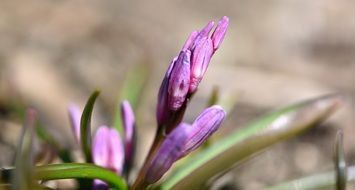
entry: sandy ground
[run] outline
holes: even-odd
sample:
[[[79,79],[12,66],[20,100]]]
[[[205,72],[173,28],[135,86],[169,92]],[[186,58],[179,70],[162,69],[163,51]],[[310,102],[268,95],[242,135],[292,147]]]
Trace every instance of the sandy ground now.
[[[153,135],[155,124],[154,113],[157,91],[165,71],[172,57],[176,55],[190,32],[203,26],[210,20],[217,20],[224,15],[230,16],[230,28],[223,44],[216,54],[188,112],[190,120],[202,109],[212,88],[217,85],[223,94],[238,97],[238,103],[225,128],[236,128],[251,119],[269,110],[326,93],[339,92],[346,98],[346,105],[323,125],[302,136],[278,145],[229,174],[225,181],[232,184],[236,188],[252,190],[283,180],[332,168],[332,149],[336,128],[343,128],[345,135],[345,146],[349,163],[353,164],[355,157],[355,139],[350,134],[354,134],[355,112],[355,11],[355,1],[349,0],[291,0],[207,1],[177,1],[173,2],[160,0],[142,1],[101,0],[97,1],[41,0],[36,1],[4,0],[0,1],[0,109],[1,151],[10,153],[0,155],[0,165],[10,165],[21,122],[11,119],[9,112],[6,108],[19,99],[39,110],[41,119],[52,133],[66,146],[74,146],[66,111],[69,102],[75,102],[82,106],[92,90],[98,88],[103,90],[95,111],[94,125],[110,123],[120,87],[128,71],[138,64],[148,65],[151,73],[139,112],[140,151],[143,155]]]

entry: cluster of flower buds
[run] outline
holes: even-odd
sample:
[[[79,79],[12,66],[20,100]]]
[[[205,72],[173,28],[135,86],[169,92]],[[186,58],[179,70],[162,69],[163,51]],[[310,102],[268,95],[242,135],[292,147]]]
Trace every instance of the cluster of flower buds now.
[[[178,56],[173,59],[165,75],[159,90],[157,110],[157,121],[159,126],[164,126],[173,113],[179,111],[189,98],[196,90],[206,71],[212,56],[219,47],[223,40],[228,27],[229,21],[227,16],[222,17],[211,36],[210,34],[215,24],[211,21],[201,30],[192,32],[188,38]]]
[[[217,130],[224,119],[226,114],[224,110],[219,106],[215,105],[204,110],[196,119],[192,124],[192,125],[184,123],[179,124],[166,138],[161,145],[151,162],[145,179],[147,183],[151,184],[154,183],[160,179],[172,165],[175,162],[179,159],[185,156],[191,152],[199,147],[209,137]]]
[[[136,140],[135,123],[135,119],[133,111],[128,101],[123,101],[121,105],[121,114],[123,123],[124,135],[122,138],[116,129],[105,126],[100,126],[97,130],[95,134],[93,139],[92,150],[92,154],[93,162],[98,165],[111,170],[119,175],[128,175],[133,163],[134,157]],[[68,111],[69,109],[69,115],[71,126],[77,142],[81,141],[80,140],[80,122],[81,112],[77,105],[70,105]],[[94,180],[94,189],[108,189],[108,185],[99,180]]]

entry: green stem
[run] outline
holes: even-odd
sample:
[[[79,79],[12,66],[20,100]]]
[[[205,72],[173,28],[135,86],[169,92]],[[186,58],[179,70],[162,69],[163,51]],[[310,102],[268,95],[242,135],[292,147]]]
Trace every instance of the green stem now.
[[[158,149],[160,146],[160,145],[164,139],[163,131],[162,130],[161,131],[162,127],[158,127],[155,138],[149,151],[142,167],[140,170],[136,180],[135,181],[132,187],[133,190],[145,189],[149,184],[148,185],[145,181],[146,174],[147,176],[148,167],[151,165],[149,164],[158,150]]]

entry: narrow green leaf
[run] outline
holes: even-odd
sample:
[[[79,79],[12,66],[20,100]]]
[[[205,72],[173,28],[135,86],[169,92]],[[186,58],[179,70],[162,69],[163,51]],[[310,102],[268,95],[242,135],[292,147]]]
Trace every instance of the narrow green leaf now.
[[[133,110],[136,111],[139,104],[144,94],[144,89],[149,77],[150,71],[149,67],[145,64],[139,64],[131,69],[128,73],[119,94],[118,102],[121,102],[123,100],[128,100],[131,105]],[[120,104],[118,103],[114,119],[114,127],[121,133],[119,134],[123,134],[122,121],[120,111]]]
[[[12,184],[11,189],[16,190],[20,189],[23,190],[30,190],[32,186],[32,168],[33,164],[32,145],[35,127],[36,117],[36,111],[30,108],[26,112],[26,116],[24,125],[22,131],[22,135],[20,140],[16,151],[16,155],[15,166],[20,169],[15,171],[12,177]]]
[[[97,179],[107,182],[111,187],[115,189],[120,190],[128,189],[126,182],[119,176],[113,172],[107,169],[98,166],[93,164],[83,163],[67,163],[65,164],[55,164],[43,166],[38,166],[35,171],[35,175],[37,179],[46,180],[68,179],[73,178]]]
[[[322,173],[321,173],[289,181],[270,187],[269,187],[264,190],[307,190],[322,189],[326,189],[328,188],[333,189],[336,184],[336,172],[334,171],[330,171]],[[347,182],[350,183],[354,183],[355,181],[355,166],[349,166],[347,172],[347,177],[348,175]]]
[[[119,176],[115,173],[109,170],[93,164],[85,163],[66,163],[64,164],[53,164],[35,167],[34,172],[34,178],[38,180],[49,180],[70,179],[74,178],[85,179],[99,179],[106,182],[108,184],[113,188],[117,190],[123,190],[128,189],[126,182]],[[16,172],[16,169],[2,169],[0,173],[6,173],[6,175],[13,175],[14,172]]]
[[[297,135],[314,125],[322,121],[332,113],[339,105],[341,101],[340,97],[336,95],[329,95],[318,98],[288,107],[271,113],[252,123],[241,129],[234,132],[201,152],[190,157],[170,175],[157,187],[163,189],[195,189],[200,187],[212,177],[223,172],[249,158],[264,149],[276,143]]]
[[[345,160],[345,156],[343,144],[343,134],[342,130],[338,130],[336,137],[334,152],[334,160],[336,176],[336,189],[339,190],[344,190],[346,189],[347,175],[347,165]]]
[[[81,130],[80,136],[81,146],[83,150],[85,156],[86,162],[92,162],[91,149],[91,120],[94,104],[100,92],[95,90],[89,98],[85,106],[81,117],[80,126],[80,132]]]

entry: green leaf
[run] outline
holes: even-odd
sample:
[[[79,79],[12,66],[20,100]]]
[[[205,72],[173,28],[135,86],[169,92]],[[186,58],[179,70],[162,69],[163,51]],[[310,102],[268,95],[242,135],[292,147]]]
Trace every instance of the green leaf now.
[[[36,179],[47,180],[67,179],[74,178],[95,179],[99,179],[106,182],[113,188],[119,190],[123,190],[128,189],[126,182],[119,176],[115,173],[107,169],[98,166],[93,164],[83,163],[68,163],[64,164],[56,164],[41,166],[36,167],[35,172]]]
[[[334,152],[334,160],[336,176],[336,189],[339,190],[344,190],[346,189],[347,175],[347,165],[345,160],[345,156],[343,144],[343,134],[342,130],[338,130],[336,137]]]
[[[304,190],[325,189],[333,189],[336,184],[336,172],[334,171],[330,171],[322,173],[321,173],[289,181],[270,187],[269,187],[264,190]],[[355,166],[349,166],[347,172],[347,176],[348,176],[347,181],[348,183],[352,182],[351,183],[355,182]]]
[[[81,117],[80,126],[80,136],[81,146],[83,150],[85,156],[86,162],[92,162],[91,149],[91,120],[94,104],[100,92],[95,90],[89,98],[85,106]]]
[[[93,164],[85,163],[66,163],[64,164],[53,164],[35,167],[34,172],[34,178],[38,180],[49,180],[70,179],[74,178],[87,179],[99,179],[106,182],[108,184],[113,188],[117,190],[123,190],[128,189],[126,182],[119,176],[115,173],[109,170]],[[17,169],[2,169],[1,172],[7,175],[12,175]]]
[[[123,100],[128,100],[131,105],[133,110],[136,111],[139,104],[143,96],[144,88],[148,80],[150,72],[150,70],[147,64],[139,64],[131,69],[128,73],[120,92],[118,100],[119,103]],[[118,104],[115,115],[114,122],[114,127],[121,133],[119,134],[123,134],[122,121],[120,108],[119,104]]]
[[[240,164],[247,159],[259,152],[276,143],[297,135],[322,121],[330,115],[339,105],[341,101],[340,97],[336,95],[325,96],[287,107],[271,113],[232,133],[199,153],[187,158],[187,160],[165,179],[157,188],[166,189],[194,189],[199,188],[205,184],[209,179],[224,172],[232,167]]]

